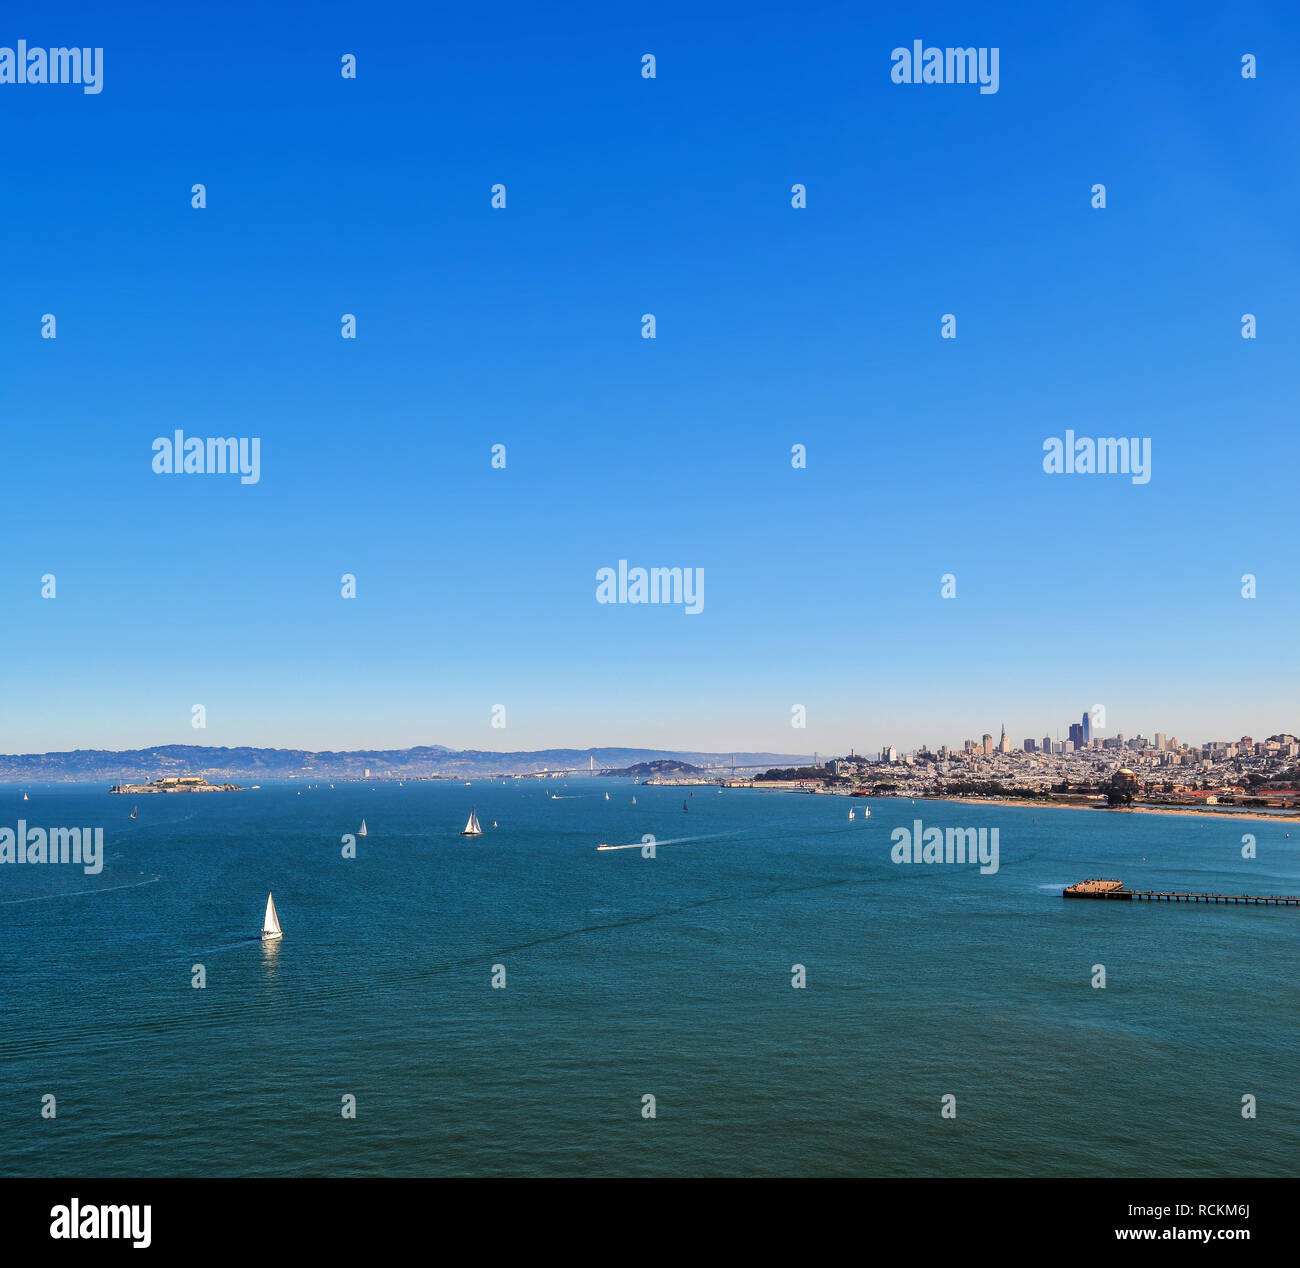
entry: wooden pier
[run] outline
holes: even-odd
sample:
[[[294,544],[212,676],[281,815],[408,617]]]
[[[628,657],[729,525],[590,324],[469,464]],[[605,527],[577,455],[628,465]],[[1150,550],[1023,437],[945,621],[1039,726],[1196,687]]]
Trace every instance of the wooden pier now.
[[[1204,893],[1188,893],[1153,891],[1129,891],[1134,900],[1159,902],[1184,902],[1239,903],[1278,906],[1300,905],[1300,896],[1284,896],[1260,895]]]
[[[1131,891],[1124,888],[1122,882],[1113,878],[1097,878],[1081,882],[1063,889],[1062,897],[1077,899],[1166,902],[1250,904],[1272,906],[1300,906],[1300,896],[1203,893],[1164,891]]]

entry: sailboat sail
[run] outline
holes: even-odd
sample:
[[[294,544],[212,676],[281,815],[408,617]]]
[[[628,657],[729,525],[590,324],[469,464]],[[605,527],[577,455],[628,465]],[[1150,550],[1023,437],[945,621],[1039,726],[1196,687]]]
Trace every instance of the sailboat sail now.
[[[272,895],[269,892],[262,933],[263,940],[282,936],[282,932]]]
[[[364,817],[358,831],[358,835],[363,837],[368,835],[366,823]]]
[[[477,835],[483,833],[477,817],[475,807],[471,812],[465,828],[462,831],[461,835]]]
[[[138,811],[138,806],[133,808],[129,818],[133,820],[136,819]]]

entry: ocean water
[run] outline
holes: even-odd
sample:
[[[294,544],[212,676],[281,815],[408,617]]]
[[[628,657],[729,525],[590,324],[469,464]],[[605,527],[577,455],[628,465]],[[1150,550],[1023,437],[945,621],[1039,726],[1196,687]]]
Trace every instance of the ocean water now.
[[[1300,910],[1062,901],[1061,886],[1094,874],[1120,876],[1130,888],[1300,893],[1300,829],[1282,823],[883,800],[852,824],[846,799],[742,790],[653,788],[586,779],[540,782],[277,785],[233,794],[109,797],[101,787],[0,788],[0,825],[103,825],[107,862],[98,877],[69,866],[0,866],[0,1174],[48,1176],[260,1175],[1294,1175],[1300,1158]],[[1000,869],[893,864],[889,832],[917,818],[928,825],[999,828]],[[273,891],[286,936],[272,949],[257,940],[268,889]],[[659,840],[656,858],[594,846],[637,842],[648,832]],[[355,861],[341,858],[341,839],[367,819]],[[477,840],[457,835],[474,805],[486,831]],[[1258,859],[1241,859],[1244,833],[1257,837]],[[806,966],[807,988],[791,988],[792,965]],[[1257,1097],[1257,1118],[1242,1118],[1242,1095]],[[41,1117],[43,1095],[56,1096],[57,1118]],[[941,1117],[943,1096],[956,1097],[956,1118]],[[356,1119],[341,1117],[344,1096],[356,1097]],[[206,968],[206,989],[190,985],[196,964]]]

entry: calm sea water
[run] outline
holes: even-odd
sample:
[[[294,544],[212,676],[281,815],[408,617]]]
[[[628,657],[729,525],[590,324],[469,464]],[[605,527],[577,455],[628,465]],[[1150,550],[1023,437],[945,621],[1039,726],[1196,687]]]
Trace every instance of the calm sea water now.
[[[281,785],[225,795],[142,797],[133,823],[130,800],[87,787],[0,789],[0,824],[104,825],[107,863],[98,877],[71,867],[0,866],[0,1172],[9,1175],[828,1175],[1290,1175],[1299,1160],[1300,910],[1062,902],[1061,886],[1100,873],[1141,888],[1295,893],[1300,890],[1300,832],[1276,823],[872,800],[873,817],[849,824],[845,799],[737,790],[646,788],[608,780],[573,780],[551,801],[539,783]],[[919,817],[928,825],[999,827],[1001,870],[893,865],[889,830]],[[257,941],[268,890],[273,890],[286,937],[272,950]],[[648,832],[660,840],[657,858],[593,847],[638,841]],[[340,839],[367,819],[356,861],[342,859]],[[475,804],[486,835],[457,835]],[[1240,858],[1245,832],[1258,838],[1258,860]],[[43,1094],[57,1096],[57,1119],[40,1117]],[[1244,1093],[1258,1097],[1258,1118],[1241,1118]],[[807,989],[791,989],[793,964],[806,965]],[[943,1095],[956,1096],[956,1120],[940,1117]],[[491,988],[493,964],[506,966],[506,989]],[[642,1118],[642,1095],[657,1097],[657,1118]],[[356,1096],[356,1120],[340,1117],[343,1096]],[[191,987],[193,965],[206,966],[207,989]],[[1105,964],[1107,988],[1091,987],[1093,965]]]

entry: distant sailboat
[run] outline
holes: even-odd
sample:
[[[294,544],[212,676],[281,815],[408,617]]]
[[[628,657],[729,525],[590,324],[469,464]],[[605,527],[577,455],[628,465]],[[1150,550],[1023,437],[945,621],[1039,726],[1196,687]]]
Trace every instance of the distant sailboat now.
[[[685,799],[683,802],[683,812],[688,812],[688,803]]]
[[[28,795],[24,792],[22,799],[25,802],[29,801],[29,799]]]
[[[851,807],[848,816],[849,820],[851,821],[855,819],[855,809]]]
[[[276,940],[282,938],[282,932],[272,895],[268,892],[268,898],[261,937],[262,942]]]
[[[478,835],[482,833],[482,829],[477,818],[475,807],[471,812],[465,828],[461,831],[461,835]]]
[[[607,791],[604,796],[604,800],[609,801],[610,799],[609,794]]]
[[[130,819],[135,820],[137,817],[138,810],[138,806],[134,807],[129,817]]]
[[[491,827],[496,828],[498,827],[497,821],[494,820]]]
[[[637,804],[635,794],[632,799],[632,803],[633,805]]]
[[[357,835],[364,837],[368,835],[366,823],[364,817],[358,831]]]

